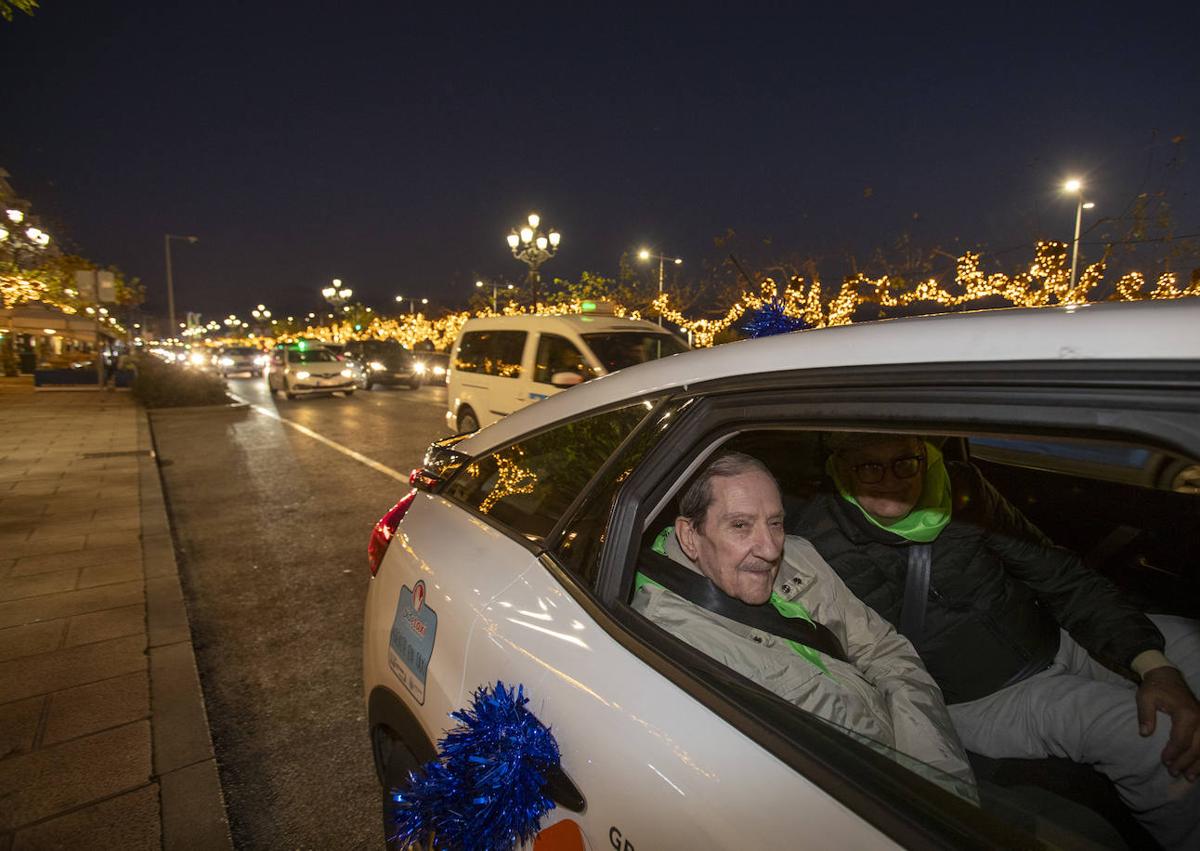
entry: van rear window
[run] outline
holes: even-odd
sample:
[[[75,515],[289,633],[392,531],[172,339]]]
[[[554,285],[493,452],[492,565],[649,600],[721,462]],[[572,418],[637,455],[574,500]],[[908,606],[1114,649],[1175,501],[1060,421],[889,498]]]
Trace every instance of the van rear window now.
[[[460,371],[515,378],[521,373],[521,361],[527,335],[525,331],[476,331],[464,334],[460,341],[454,368]]]

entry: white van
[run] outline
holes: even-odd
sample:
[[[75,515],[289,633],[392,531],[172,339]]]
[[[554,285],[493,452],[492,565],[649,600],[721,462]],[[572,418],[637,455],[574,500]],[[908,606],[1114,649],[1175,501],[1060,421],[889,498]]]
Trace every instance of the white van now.
[[[460,433],[472,432],[540,399],[592,378],[636,364],[689,350],[686,342],[652,322],[622,318],[597,312],[563,316],[531,315],[468,319],[452,349],[449,367],[447,425]]]

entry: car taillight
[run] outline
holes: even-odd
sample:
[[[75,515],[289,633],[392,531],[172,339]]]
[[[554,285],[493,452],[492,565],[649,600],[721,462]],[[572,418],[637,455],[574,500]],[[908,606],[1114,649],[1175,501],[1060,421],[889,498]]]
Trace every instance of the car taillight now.
[[[414,490],[399,501],[383,515],[373,528],[368,547],[368,558],[371,575],[375,576],[381,564],[389,544],[400,522],[415,499],[418,491]]]

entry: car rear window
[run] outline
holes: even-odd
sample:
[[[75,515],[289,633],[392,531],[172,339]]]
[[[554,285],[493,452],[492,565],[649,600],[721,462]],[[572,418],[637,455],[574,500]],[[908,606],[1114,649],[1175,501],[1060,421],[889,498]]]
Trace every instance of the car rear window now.
[[[567,423],[468,463],[443,492],[445,496],[476,509],[531,539],[539,539],[546,536],[602,464],[647,414],[648,408],[642,402],[631,406]]]
[[[464,334],[460,342],[454,367],[459,371],[514,378],[520,376],[522,356],[527,335],[525,331],[472,331]]]

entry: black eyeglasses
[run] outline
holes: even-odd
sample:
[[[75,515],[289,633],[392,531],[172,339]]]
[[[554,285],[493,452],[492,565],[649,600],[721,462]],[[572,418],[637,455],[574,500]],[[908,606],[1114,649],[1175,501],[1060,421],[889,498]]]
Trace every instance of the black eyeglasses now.
[[[890,468],[893,476],[898,479],[910,479],[919,473],[925,461],[925,457],[922,453],[893,459],[887,463],[868,462],[851,466],[852,471],[858,481],[864,484],[873,484],[881,482],[884,478],[886,470]]]

